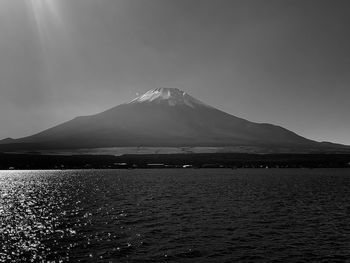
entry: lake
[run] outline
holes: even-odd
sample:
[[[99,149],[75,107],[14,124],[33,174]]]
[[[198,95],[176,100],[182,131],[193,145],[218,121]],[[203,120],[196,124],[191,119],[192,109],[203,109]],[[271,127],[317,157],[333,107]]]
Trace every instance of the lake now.
[[[0,171],[0,262],[278,262],[345,262],[350,259],[350,169],[161,169],[133,170],[20,171]]]

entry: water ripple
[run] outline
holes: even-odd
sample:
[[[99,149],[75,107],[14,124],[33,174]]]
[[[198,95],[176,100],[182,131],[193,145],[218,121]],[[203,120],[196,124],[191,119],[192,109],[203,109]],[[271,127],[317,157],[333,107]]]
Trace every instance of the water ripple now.
[[[238,262],[346,262],[350,257],[350,225],[348,221],[350,213],[350,175],[348,170],[327,169],[323,170],[210,170],[190,170],[183,170],[39,171],[12,171],[0,172],[0,262]]]

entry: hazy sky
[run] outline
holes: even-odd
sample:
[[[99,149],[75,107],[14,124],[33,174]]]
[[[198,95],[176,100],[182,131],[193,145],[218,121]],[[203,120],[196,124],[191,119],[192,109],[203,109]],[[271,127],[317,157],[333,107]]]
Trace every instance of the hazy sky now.
[[[78,116],[96,113],[132,99],[138,94],[157,87],[176,87],[209,104],[236,116],[258,122],[266,122],[280,125],[311,139],[350,144],[350,1],[330,0],[273,0],[106,0],[0,0],[0,138],[29,135]]]

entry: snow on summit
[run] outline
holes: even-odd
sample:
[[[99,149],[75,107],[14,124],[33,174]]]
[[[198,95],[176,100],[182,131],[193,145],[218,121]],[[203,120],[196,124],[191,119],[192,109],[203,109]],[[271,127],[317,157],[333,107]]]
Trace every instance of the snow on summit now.
[[[169,106],[184,105],[194,108],[199,105],[202,106],[210,107],[210,106],[200,101],[189,95],[185,92],[179,89],[175,88],[168,88],[160,87],[162,88],[158,88],[151,90],[147,91],[147,92],[131,101],[130,103],[141,103],[146,102],[151,103],[162,103],[166,102]]]

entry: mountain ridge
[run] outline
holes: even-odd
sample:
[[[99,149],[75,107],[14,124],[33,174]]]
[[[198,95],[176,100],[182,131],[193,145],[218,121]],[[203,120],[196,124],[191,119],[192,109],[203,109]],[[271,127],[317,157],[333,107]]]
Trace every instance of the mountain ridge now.
[[[224,147],[228,146],[261,148],[278,152],[333,151],[350,151],[350,147],[341,145],[317,142],[303,137],[280,126],[266,123],[255,123],[232,115],[206,104],[183,91],[178,89],[161,87],[151,90],[132,100],[97,114],[86,116],[81,116],[33,135],[21,138],[4,141],[0,144],[0,151],[11,151],[21,149],[29,150],[52,149],[68,149],[118,147]]]

